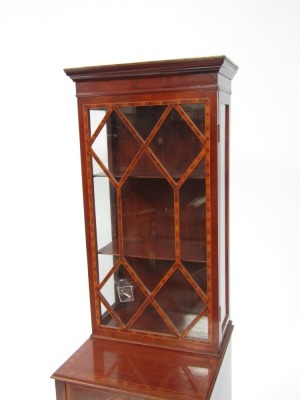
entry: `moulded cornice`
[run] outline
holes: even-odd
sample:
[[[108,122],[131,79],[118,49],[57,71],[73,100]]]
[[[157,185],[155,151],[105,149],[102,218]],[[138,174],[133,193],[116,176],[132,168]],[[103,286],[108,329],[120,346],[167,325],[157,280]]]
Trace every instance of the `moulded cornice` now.
[[[64,70],[67,75],[75,82],[91,81],[96,80],[108,80],[117,79],[136,78],[157,77],[177,75],[197,74],[218,73],[231,80],[234,76],[238,68],[230,59],[225,56],[215,56],[213,57],[195,58],[177,59],[173,60],[155,61],[143,62],[124,64],[107,65],[75,68],[69,68]]]

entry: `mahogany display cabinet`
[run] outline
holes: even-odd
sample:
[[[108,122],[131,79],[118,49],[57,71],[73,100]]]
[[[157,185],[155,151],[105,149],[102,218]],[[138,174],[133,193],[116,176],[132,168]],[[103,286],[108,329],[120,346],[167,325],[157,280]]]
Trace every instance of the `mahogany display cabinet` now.
[[[185,59],[67,69],[66,73],[76,84],[78,108],[84,204],[92,328],[91,337],[51,376],[55,379],[57,400],[178,399],[230,399],[230,340],[233,327],[230,317],[229,298],[229,128],[231,81],[238,67],[225,56],[216,57]]]

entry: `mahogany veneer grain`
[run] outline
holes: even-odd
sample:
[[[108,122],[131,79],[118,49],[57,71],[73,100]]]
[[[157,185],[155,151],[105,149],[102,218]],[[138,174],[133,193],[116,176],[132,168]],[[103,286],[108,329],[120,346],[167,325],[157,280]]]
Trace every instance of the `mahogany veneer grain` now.
[[[205,400],[209,399],[231,335],[231,329],[223,346],[220,353],[216,356],[189,353],[161,348],[94,338],[89,339],[51,376],[57,381],[57,400],[88,400],[147,399],[172,399],[177,400],[191,399]]]

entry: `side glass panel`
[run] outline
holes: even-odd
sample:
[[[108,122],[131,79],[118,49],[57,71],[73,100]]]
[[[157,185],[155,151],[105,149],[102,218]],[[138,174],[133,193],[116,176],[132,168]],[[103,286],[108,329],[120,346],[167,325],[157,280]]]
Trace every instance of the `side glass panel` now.
[[[208,339],[206,233],[205,130],[206,103],[199,101],[180,104],[116,106],[89,110],[89,126],[90,130],[89,145],[93,178],[94,207],[96,222],[97,257],[99,282],[96,288],[99,297],[100,311],[100,326],[126,331],[145,332],[190,340],[204,340]]]
[[[228,107],[224,104],[220,104],[219,117],[220,130],[219,132],[218,155],[218,189],[219,193],[218,214],[219,228],[218,237],[219,245],[218,243],[219,253],[219,296],[220,318],[221,326],[228,313],[227,296],[227,282],[226,237],[226,161],[225,157],[226,153],[226,139],[227,115]]]

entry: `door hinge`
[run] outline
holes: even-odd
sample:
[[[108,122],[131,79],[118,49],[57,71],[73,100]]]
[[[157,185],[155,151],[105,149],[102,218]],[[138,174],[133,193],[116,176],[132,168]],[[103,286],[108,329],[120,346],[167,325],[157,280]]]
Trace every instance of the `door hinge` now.
[[[221,306],[219,306],[219,322],[221,322]]]
[[[219,144],[220,140],[220,124],[218,124],[217,129],[217,135],[218,139],[217,139]]]

